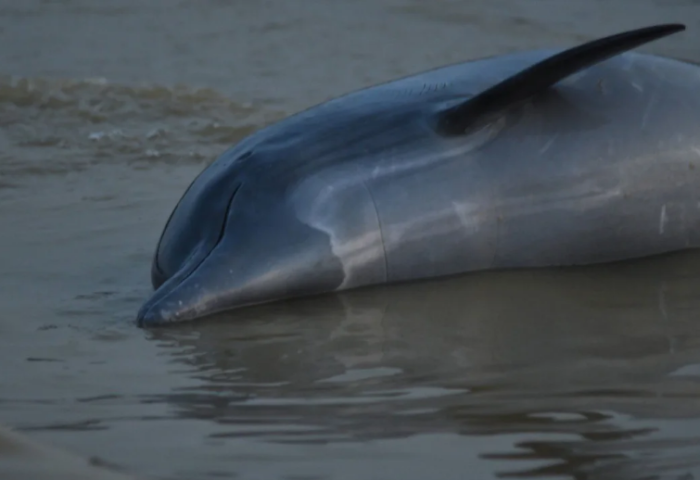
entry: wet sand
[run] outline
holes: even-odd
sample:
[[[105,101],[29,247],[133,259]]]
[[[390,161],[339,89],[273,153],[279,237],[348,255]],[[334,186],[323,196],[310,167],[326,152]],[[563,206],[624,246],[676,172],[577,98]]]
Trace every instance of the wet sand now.
[[[0,165],[0,304],[4,308],[0,325],[0,421],[38,442],[47,442],[89,459],[96,457],[133,474],[166,479],[236,478],[241,479],[486,479],[512,475],[540,478],[686,479],[700,477],[700,254],[686,254],[597,268],[470,275],[463,278],[345,294],[241,311],[213,321],[154,331],[137,330],[132,320],[148,293],[151,255],[166,218],[192,178],[230,144],[265,124],[347,91],[440,65],[519,49],[571,44],[629,28],[667,21],[685,21],[689,31],[641,49],[700,62],[700,3],[692,1],[532,1],[280,0],[253,2],[193,1],[79,0],[0,2]]]
[[[131,480],[135,479],[99,466],[99,462],[82,458],[46,445],[39,444],[18,433],[4,427],[0,427],[0,476],[5,479],[58,480]]]

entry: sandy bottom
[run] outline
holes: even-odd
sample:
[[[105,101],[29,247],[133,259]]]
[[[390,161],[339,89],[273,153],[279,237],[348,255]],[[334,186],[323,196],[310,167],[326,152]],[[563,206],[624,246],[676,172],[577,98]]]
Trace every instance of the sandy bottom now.
[[[49,446],[37,443],[27,437],[0,425],[0,476],[5,479],[12,480],[133,480],[137,478],[120,474],[94,464],[98,462],[91,461]]]

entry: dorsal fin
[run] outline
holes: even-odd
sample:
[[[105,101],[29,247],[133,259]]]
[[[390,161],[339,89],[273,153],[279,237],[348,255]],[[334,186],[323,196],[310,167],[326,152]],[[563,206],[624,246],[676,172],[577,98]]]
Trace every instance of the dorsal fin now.
[[[662,37],[684,30],[685,26],[681,24],[664,24],[634,30],[598,39],[567,50],[546,59],[512,76],[464,102],[439,113],[437,128],[440,133],[448,135],[459,135],[465,133],[470,126],[484,117],[499,112],[520,102],[548,88],[568,76],[611,57]]]

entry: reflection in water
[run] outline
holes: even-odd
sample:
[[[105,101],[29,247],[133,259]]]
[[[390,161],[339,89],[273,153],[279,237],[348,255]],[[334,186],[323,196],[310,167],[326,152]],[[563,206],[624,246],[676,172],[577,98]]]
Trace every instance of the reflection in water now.
[[[233,312],[208,321],[152,332],[179,365],[202,383],[199,387],[179,390],[160,399],[174,405],[181,417],[211,420],[228,429],[215,438],[256,437],[268,443],[316,444],[375,440],[439,434],[469,436],[518,435],[510,451],[489,451],[482,458],[501,462],[498,470],[503,476],[601,478],[635,478],[650,471],[673,472],[674,477],[643,476],[647,478],[681,478],[700,464],[698,421],[686,419],[700,414],[700,353],[698,346],[700,328],[693,313],[700,307],[700,254],[683,254],[605,266],[570,269],[488,273],[437,281],[356,291]],[[509,461],[539,460],[537,467],[524,469]]]

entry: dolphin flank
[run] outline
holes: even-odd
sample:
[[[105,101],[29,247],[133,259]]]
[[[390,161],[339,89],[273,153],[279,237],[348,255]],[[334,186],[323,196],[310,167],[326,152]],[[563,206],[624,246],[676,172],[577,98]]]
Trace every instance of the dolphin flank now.
[[[595,264],[700,247],[700,67],[683,61],[628,51],[686,28],[680,24],[665,24],[620,33],[565,50],[527,51],[455,64],[351,93],[314,107],[255,132],[222,154],[193,181],[168,219],[151,264],[154,293],[137,314],[137,323],[143,327],[190,320],[233,308],[366,286],[440,277],[478,270]]]

